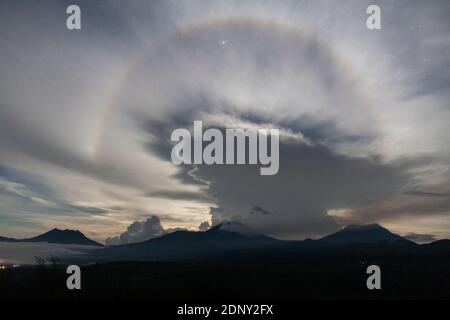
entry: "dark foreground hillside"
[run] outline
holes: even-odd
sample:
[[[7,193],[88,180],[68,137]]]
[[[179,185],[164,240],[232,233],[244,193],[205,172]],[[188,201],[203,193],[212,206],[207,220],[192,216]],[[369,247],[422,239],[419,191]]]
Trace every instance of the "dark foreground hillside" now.
[[[0,299],[28,298],[51,299],[127,299],[178,300],[182,301],[205,300],[268,299],[272,301],[302,299],[450,299],[450,255],[416,254],[411,253],[374,255],[365,254],[363,250],[347,250],[342,252],[331,252],[294,254],[290,253],[260,252],[253,255],[245,253],[224,254],[207,259],[188,262],[115,262],[85,266],[82,269],[82,290],[67,291],[65,283],[67,275],[63,266],[57,264],[24,268],[10,269],[0,273]],[[378,264],[382,269],[382,289],[370,291],[366,287],[366,267],[371,264]]]

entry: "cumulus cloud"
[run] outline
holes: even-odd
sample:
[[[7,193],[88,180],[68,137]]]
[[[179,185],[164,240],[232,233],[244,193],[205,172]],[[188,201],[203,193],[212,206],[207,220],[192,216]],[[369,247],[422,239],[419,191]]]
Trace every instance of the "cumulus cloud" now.
[[[130,243],[146,241],[147,240],[164,235],[167,231],[162,227],[160,220],[157,216],[151,216],[144,221],[136,221],[127,227],[127,230],[118,236],[114,237],[107,238],[104,242],[108,245],[126,244]]]
[[[199,230],[200,231],[207,231],[210,227],[210,223],[208,221],[204,221],[206,222],[202,222],[199,226],[198,228]]]

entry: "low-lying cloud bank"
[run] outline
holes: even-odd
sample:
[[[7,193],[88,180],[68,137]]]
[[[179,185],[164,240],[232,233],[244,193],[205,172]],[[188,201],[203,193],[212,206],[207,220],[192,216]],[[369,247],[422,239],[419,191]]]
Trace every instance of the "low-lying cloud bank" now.
[[[88,250],[95,250],[92,246],[74,245],[53,244],[41,242],[39,243],[14,243],[0,242],[0,263],[15,264],[35,264],[37,258],[41,258],[47,260],[51,257],[61,258],[82,253]]]

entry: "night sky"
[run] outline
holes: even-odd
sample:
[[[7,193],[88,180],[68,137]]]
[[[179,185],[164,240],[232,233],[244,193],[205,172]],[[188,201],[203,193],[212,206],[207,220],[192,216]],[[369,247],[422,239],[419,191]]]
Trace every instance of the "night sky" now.
[[[90,238],[111,243],[141,241],[180,228],[203,230],[222,221],[239,221],[263,233],[283,239],[317,238],[350,223],[379,223],[394,232],[424,241],[450,237],[450,3],[446,1],[375,1],[381,8],[382,30],[370,30],[366,27],[367,1],[136,1],[15,1],[0,3],[0,235],[20,238],[38,234],[55,227],[81,230]],[[205,126],[280,129],[280,167],[277,176],[261,176],[257,165],[230,166],[175,166],[170,159],[171,148],[170,133],[177,128],[192,128],[193,120],[202,120]],[[66,6],[76,4],[81,7],[82,30],[67,30],[66,25]]]

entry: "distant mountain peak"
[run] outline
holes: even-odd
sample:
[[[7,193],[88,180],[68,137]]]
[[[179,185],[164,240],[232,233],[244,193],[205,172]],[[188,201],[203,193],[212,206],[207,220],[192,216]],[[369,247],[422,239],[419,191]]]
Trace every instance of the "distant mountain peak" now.
[[[78,230],[64,229],[65,230],[54,228],[45,233],[35,237],[22,240],[28,242],[43,242],[63,244],[91,245],[98,246],[102,246],[101,244],[95,241],[88,238],[82,233]]]
[[[81,245],[102,246],[102,244],[88,238],[82,233],[78,230],[62,229],[54,228],[42,234],[35,237],[24,239],[19,239],[0,237],[0,242],[44,242],[58,244],[70,244]]]
[[[412,242],[398,235],[391,232],[387,229],[377,224],[371,224],[361,225],[353,224],[347,226],[336,232],[321,239],[323,241],[340,245],[345,244],[364,244],[382,242],[397,242],[412,243]]]

